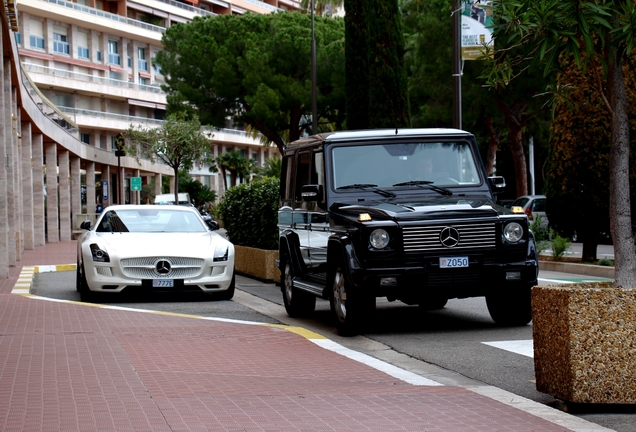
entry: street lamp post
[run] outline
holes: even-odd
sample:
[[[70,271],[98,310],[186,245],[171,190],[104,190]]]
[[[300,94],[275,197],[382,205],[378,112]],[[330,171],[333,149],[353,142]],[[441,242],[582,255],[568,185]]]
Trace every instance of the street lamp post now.
[[[316,43],[315,38],[314,17],[315,13],[314,8],[314,0],[311,0],[311,63],[312,85],[312,133],[313,135],[317,134],[317,107],[316,84]]]

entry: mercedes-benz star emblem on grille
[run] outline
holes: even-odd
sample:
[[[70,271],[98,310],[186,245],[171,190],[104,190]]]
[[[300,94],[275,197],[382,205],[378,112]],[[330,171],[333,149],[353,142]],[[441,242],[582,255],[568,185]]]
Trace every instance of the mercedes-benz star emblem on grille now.
[[[450,248],[454,247],[458,244],[460,240],[460,236],[459,232],[456,228],[450,227],[445,227],[440,234],[440,242],[446,247]]]
[[[169,261],[165,260],[159,260],[155,265],[156,272],[159,274],[164,275],[168,274],[171,270],[171,264]]]

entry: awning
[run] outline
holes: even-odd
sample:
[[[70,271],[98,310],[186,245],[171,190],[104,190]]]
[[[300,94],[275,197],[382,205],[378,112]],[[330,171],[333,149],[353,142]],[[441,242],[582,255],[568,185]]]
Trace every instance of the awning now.
[[[164,104],[160,104],[147,101],[136,100],[132,99],[128,99],[128,103],[131,105],[146,107],[150,108],[166,110],[166,105]]]

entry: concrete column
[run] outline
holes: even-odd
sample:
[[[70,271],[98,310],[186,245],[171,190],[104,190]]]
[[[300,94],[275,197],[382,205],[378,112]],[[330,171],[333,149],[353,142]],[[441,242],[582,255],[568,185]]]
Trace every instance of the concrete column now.
[[[41,246],[45,245],[45,205],[44,182],[43,139],[43,134],[33,134],[31,139],[32,145],[32,168],[33,190],[33,221],[34,225],[33,238],[34,246]]]
[[[16,260],[20,262],[24,249],[24,242],[23,197],[21,189],[22,169],[22,153],[21,114],[17,104],[17,93],[18,89],[12,86],[12,109],[14,113],[13,133],[12,135],[14,143],[14,183],[15,187],[14,189],[15,217],[14,221],[16,226]]]
[[[58,243],[60,240],[59,217],[58,212],[58,190],[57,167],[57,143],[46,143],[45,147],[46,177],[46,235],[48,243]]]
[[[96,200],[96,192],[95,187],[96,183],[95,178],[95,163],[91,161],[86,161],[86,207],[87,213],[95,213],[97,201]]]
[[[80,164],[81,162],[79,157],[71,154],[70,159],[70,184],[71,202],[70,200],[71,208],[71,232],[79,229],[79,225],[77,221],[77,215],[82,213],[81,190],[81,168]]]
[[[60,241],[69,241],[72,239],[71,224],[71,214],[72,210],[71,205],[70,174],[70,155],[68,151],[64,149],[58,151],[59,179],[58,177],[59,195],[59,211]]]
[[[112,189],[111,180],[111,173],[110,166],[106,164],[102,164],[101,174],[102,186],[102,194],[101,201],[102,199],[102,204],[104,208],[113,203],[111,193]],[[104,181],[108,182],[106,186],[107,188],[107,199],[104,200]]]
[[[176,180],[174,176],[173,176],[171,177],[170,178],[170,184],[169,189],[170,187],[170,193],[174,193],[176,189],[177,191],[176,184]]]
[[[34,176],[33,167],[34,163],[32,153],[32,135],[30,122],[22,122],[21,133],[21,161],[22,165],[21,176],[21,188],[23,211],[22,215],[23,225],[23,241],[24,249],[29,250],[33,250],[35,245],[34,240]]]
[[[158,173],[159,174],[155,174],[155,187],[154,191],[155,195],[160,195],[162,192],[162,174]]]
[[[9,277],[9,263],[8,252],[9,248],[8,207],[8,200],[9,190],[7,186],[8,170],[6,160],[7,154],[8,136],[11,132],[10,125],[12,124],[4,121],[7,117],[6,109],[4,101],[6,96],[4,91],[0,91],[0,278],[5,279]],[[5,63],[0,61],[0,82],[4,83],[4,78],[5,74],[11,74],[10,70],[5,71]],[[0,49],[3,49],[4,37],[0,37]]]
[[[6,206],[7,210],[8,234],[8,262],[10,266],[16,266],[16,250],[19,244],[16,240],[19,240],[19,225],[16,224],[16,214],[17,208],[15,200],[16,174],[17,159],[15,138],[16,118],[14,115],[15,111],[13,104],[12,85],[11,68],[12,64],[9,58],[5,58],[4,63],[3,89],[4,97],[4,115],[2,119],[5,123],[6,130],[4,135],[6,148],[4,162],[7,175],[6,179],[7,191],[7,201]]]
[[[137,204],[141,204],[141,191],[137,191],[133,192],[131,190],[131,203]],[[135,169],[134,171],[133,169],[133,176],[136,177],[141,177],[141,172],[139,169]]]

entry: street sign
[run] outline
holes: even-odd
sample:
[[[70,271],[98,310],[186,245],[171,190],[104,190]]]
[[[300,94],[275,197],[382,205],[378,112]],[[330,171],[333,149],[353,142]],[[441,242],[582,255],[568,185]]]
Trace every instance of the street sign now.
[[[131,187],[131,191],[140,191],[142,190],[141,177],[131,177],[130,181]]]

